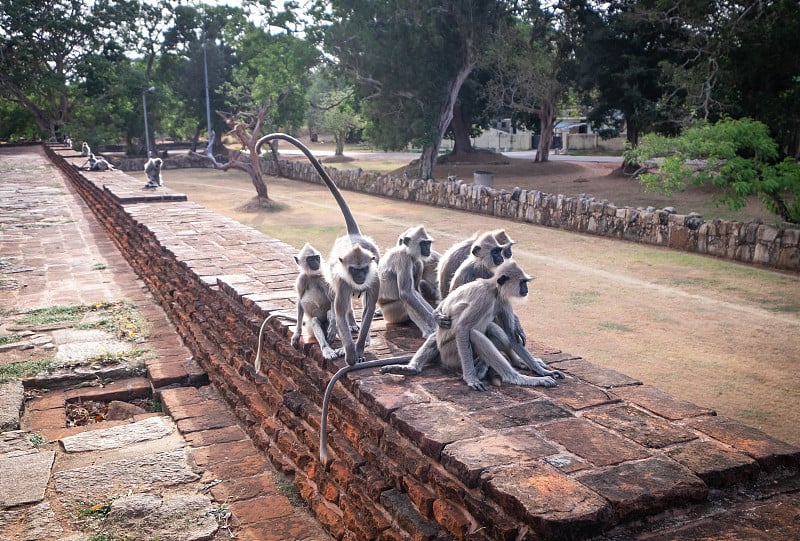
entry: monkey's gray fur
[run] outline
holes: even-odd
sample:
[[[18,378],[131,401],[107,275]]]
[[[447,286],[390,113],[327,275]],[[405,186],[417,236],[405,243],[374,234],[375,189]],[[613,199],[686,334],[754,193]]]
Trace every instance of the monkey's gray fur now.
[[[441,254],[435,250],[431,250],[431,256],[423,262],[421,274],[418,269],[415,271],[419,277],[419,290],[425,300],[434,308],[438,305],[441,300],[437,272],[438,265],[441,258]]]
[[[424,262],[430,256],[432,239],[421,225],[409,229],[401,235],[398,245],[389,249],[384,255],[378,267],[380,282],[380,293],[377,303],[387,323],[403,323],[411,320],[421,331],[424,338],[435,332],[436,325],[431,305],[423,297],[419,288]]]
[[[441,257],[437,270],[437,278],[440,298],[444,299],[452,288],[451,285],[452,279],[460,265],[469,257],[472,249],[480,234],[476,233],[470,237],[451,246]],[[504,259],[509,259],[513,256],[511,246],[515,243],[502,228],[491,232],[499,245],[503,246],[503,255]]]
[[[81,149],[81,156],[85,156],[88,157],[91,153],[90,147],[89,147],[88,143],[84,141],[82,144]]]
[[[337,351],[333,349],[330,345],[336,337],[337,331],[332,305],[333,301],[333,292],[327,274],[327,269],[319,251],[307,242],[294,258],[299,270],[295,285],[297,296],[297,324],[291,340],[292,347],[298,348],[300,335],[307,343],[313,339],[319,344],[324,359],[330,360],[339,356]]]
[[[336,239],[328,260],[331,270],[330,278],[334,294],[334,310],[336,325],[343,347],[347,364],[351,365],[364,360],[364,352],[377,301],[380,286],[377,269],[380,256],[379,248],[372,239],[362,234],[349,207],[338,188],[319,162],[305,145],[295,138],[283,133],[273,133],[260,137],[255,146],[255,152],[259,155],[263,144],[277,139],[289,142],[303,152],[329,189],[341,210],[347,226],[347,234]],[[347,329],[356,328],[351,299],[355,295],[361,298],[363,307],[361,323],[356,343]]]
[[[145,186],[145,188],[151,188],[163,186],[162,169],[163,161],[159,158],[149,158],[143,167],[146,174],[148,181]]]
[[[428,338],[406,366],[400,364],[383,367],[382,372],[398,374],[418,374],[427,363],[439,357],[445,367],[461,370],[462,377],[469,387],[482,391],[488,389],[488,383],[482,379],[490,369],[503,382],[522,385],[551,387],[557,384],[551,375],[534,377],[518,373],[511,364],[526,366],[514,351],[506,334],[494,321],[499,304],[526,298],[528,293],[527,282],[532,279],[513,261],[507,261],[498,267],[492,278],[481,278],[455,289],[442,302],[437,310],[452,323],[449,327],[438,326],[435,334]]]

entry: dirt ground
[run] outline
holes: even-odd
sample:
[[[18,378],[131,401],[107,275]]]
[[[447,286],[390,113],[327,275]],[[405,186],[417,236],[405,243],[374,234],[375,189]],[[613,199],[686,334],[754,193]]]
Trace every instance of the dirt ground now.
[[[514,256],[526,271],[536,276],[528,302],[517,307],[530,340],[562,350],[652,384],[684,400],[715,409],[721,415],[730,416],[788,442],[800,444],[800,308],[800,276],[664,249],[568,232],[347,192],[346,197],[363,231],[372,236],[383,250],[395,244],[398,233],[411,225],[423,224],[436,241],[433,247],[439,251],[477,231],[504,227],[516,242]],[[164,170],[165,185],[187,194],[189,199],[299,248],[308,240],[324,252],[343,231],[343,219],[330,194],[321,186],[268,177],[270,195],[278,204],[278,210],[247,210],[255,190],[242,173],[194,170]],[[562,162],[538,163],[494,158],[493,163],[439,164],[434,172],[437,177],[455,174],[470,180],[477,165],[495,172],[495,186],[534,188],[552,193],[587,194],[622,205],[674,207],[680,212],[698,211],[709,219],[704,206],[708,195],[693,189],[671,198],[644,193],[635,182],[614,172],[615,165]],[[752,215],[771,220],[756,201],[736,217]],[[367,162],[350,162],[331,166],[370,168]],[[379,164],[382,170],[402,169],[402,164]]]

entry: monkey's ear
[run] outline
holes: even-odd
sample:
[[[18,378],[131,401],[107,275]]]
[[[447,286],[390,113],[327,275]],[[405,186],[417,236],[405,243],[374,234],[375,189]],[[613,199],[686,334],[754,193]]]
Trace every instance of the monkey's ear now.
[[[299,258],[297,256],[293,256],[294,259],[297,264],[299,264]]]
[[[472,251],[471,250],[472,255],[477,256],[481,249],[480,246],[476,245],[477,246],[473,246]]]
[[[498,285],[502,286],[511,279],[506,275],[505,274],[500,276],[499,276],[497,280]]]

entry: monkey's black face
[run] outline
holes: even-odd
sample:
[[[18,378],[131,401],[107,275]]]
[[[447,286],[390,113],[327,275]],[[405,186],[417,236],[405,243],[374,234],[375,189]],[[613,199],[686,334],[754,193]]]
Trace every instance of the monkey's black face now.
[[[306,258],[306,262],[310,270],[315,271],[319,270],[320,266],[320,255],[313,255]]]
[[[512,249],[510,244],[504,248],[502,252],[503,257],[506,259],[510,259],[512,256]]]
[[[365,283],[369,273],[370,267],[353,267],[349,267],[349,272],[355,284],[361,285]]]
[[[521,280],[519,286],[519,293],[520,297],[526,297],[528,293],[528,289],[527,280]]]
[[[502,247],[496,247],[491,250],[491,255],[494,265],[500,265],[504,260]]]
[[[427,240],[425,241],[421,241],[419,244],[420,250],[420,254],[424,257],[429,257],[431,253],[431,247],[432,241]]]

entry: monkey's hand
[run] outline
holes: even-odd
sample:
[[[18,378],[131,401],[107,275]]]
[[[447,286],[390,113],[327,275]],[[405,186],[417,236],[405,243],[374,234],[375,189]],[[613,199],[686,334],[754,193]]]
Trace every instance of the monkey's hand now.
[[[322,354],[324,359],[328,360],[332,360],[340,357],[343,353],[340,348],[338,349],[334,349],[327,345],[321,347]]]
[[[452,324],[452,320],[449,316],[444,314],[437,309],[434,312],[434,318],[437,324],[440,328],[447,329],[451,328]]]
[[[293,348],[298,349],[299,341],[299,340],[301,333],[299,332],[294,332],[291,338],[291,344]]]

